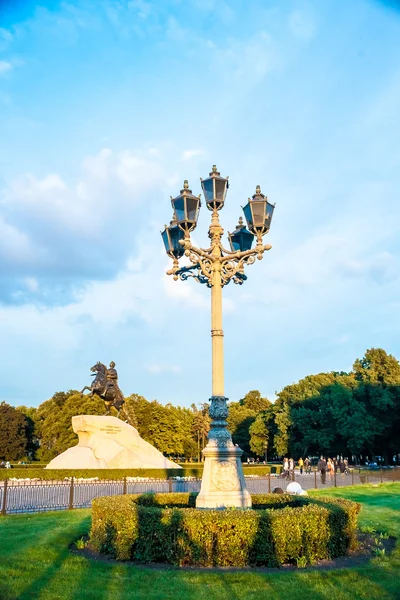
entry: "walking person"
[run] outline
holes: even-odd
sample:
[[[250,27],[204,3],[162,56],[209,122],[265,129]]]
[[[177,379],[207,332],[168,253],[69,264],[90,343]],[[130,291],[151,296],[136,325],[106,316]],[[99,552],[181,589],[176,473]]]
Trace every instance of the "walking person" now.
[[[295,465],[294,460],[295,459],[291,458],[289,460],[289,472],[290,478],[293,482],[294,480],[294,473]]]
[[[321,483],[324,484],[326,483],[326,475],[327,465],[326,461],[322,455],[321,455],[320,459],[318,462],[318,470],[320,471],[321,479]]]
[[[301,456],[298,462],[300,474],[301,475],[303,474],[303,470],[304,462]]]
[[[311,462],[309,458],[307,456],[304,461],[305,473],[307,474],[311,474]]]
[[[289,476],[289,462],[287,457],[285,457],[283,463],[283,476],[284,478],[288,478]]]
[[[344,459],[340,459],[339,464],[339,468],[341,475],[342,478],[344,478],[344,476],[346,468],[345,464],[343,460]]]

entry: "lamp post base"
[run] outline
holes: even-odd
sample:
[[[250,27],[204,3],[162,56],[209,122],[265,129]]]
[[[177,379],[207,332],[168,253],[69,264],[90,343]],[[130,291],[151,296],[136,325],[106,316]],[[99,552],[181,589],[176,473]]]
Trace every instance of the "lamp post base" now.
[[[220,446],[208,444],[204,449],[203,454],[205,458],[201,489],[196,501],[196,508],[223,508],[230,507],[251,508],[251,497],[246,487],[241,460],[240,460],[243,453],[241,449],[233,445]]]

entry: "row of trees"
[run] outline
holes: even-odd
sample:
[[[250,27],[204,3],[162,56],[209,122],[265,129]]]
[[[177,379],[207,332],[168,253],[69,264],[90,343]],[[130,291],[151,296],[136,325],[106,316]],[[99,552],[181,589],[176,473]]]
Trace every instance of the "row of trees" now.
[[[324,454],[333,455],[382,456],[388,464],[400,450],[400,363],[381,349],[370,349],[361,360],[356,360],[350,373],[334,372],[309,375],[297,383],[284,387],[273,403],[254,390],[237,402],[229,402],[228,425],[234,440],[244,451],[246,456],[264,456],[266,451],[269,457],[291,455],[295,458],[302,456]],[[100,398],[85,396],[74,390],[59,392],[36,408],[19,407],[14,408],[4,403],[0,403],[0,459],[19,460],[29,457],[46,462],[77,443],[71,424],[71,417],[78,414],[106,414],[105,404]],[[186,408],[150,401],[135,393],[125,399],[126,415],[130,423],[136,427],[143,438],[167,455],[194,460],[200,458],[202,449],[206,443],[209,427],[208,404]]]

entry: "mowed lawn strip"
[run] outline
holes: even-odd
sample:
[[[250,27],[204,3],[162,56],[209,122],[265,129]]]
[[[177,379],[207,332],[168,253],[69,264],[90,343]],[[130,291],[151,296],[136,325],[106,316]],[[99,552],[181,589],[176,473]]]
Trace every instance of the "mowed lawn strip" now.
[[[400,543],[390,555],[378,556],[360,567],[334,570],[307,570],[266,572],[246,570],[240,571],[179,570],[171,568],[155,569],[88,559],[70,552],[69,545],[90,530],[90,509],[33,515],[21,515],[0,517],[0,600],[112,600],[195,600],[199,599],[244,600],[276,599],[295,600],[314,599],[319,600],[400,599]],[[376,486],[359,486],[313,492],[313,495],[330,495],[341,496],[362,503],[360,525],[372,527],[400,538],[400,483],[389,483]]]

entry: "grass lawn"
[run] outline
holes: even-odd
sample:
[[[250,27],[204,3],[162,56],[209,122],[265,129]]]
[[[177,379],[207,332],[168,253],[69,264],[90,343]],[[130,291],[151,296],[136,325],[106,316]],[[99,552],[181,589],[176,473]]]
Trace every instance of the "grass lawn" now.
[[[71,554],[68,545],[88,532],[90,525],[90,509],[54,513],[0,517],[0,600],[26,600],[30,599],[51,600],[214,600],[276,600],[314,600],[400,599],[400,539],[392,555],[375,557],[368,563],[353,569],[278,571],[265,573],[256,570],[231,572],[202,570],[152,569],[123,564],[106,563]],[[383,530],[400,538],[400,483],[389,483],[376,486],[358,486],[324,491],[324,495],[339,495],[362,503],[360,526],[372,525],[378,530]]]

